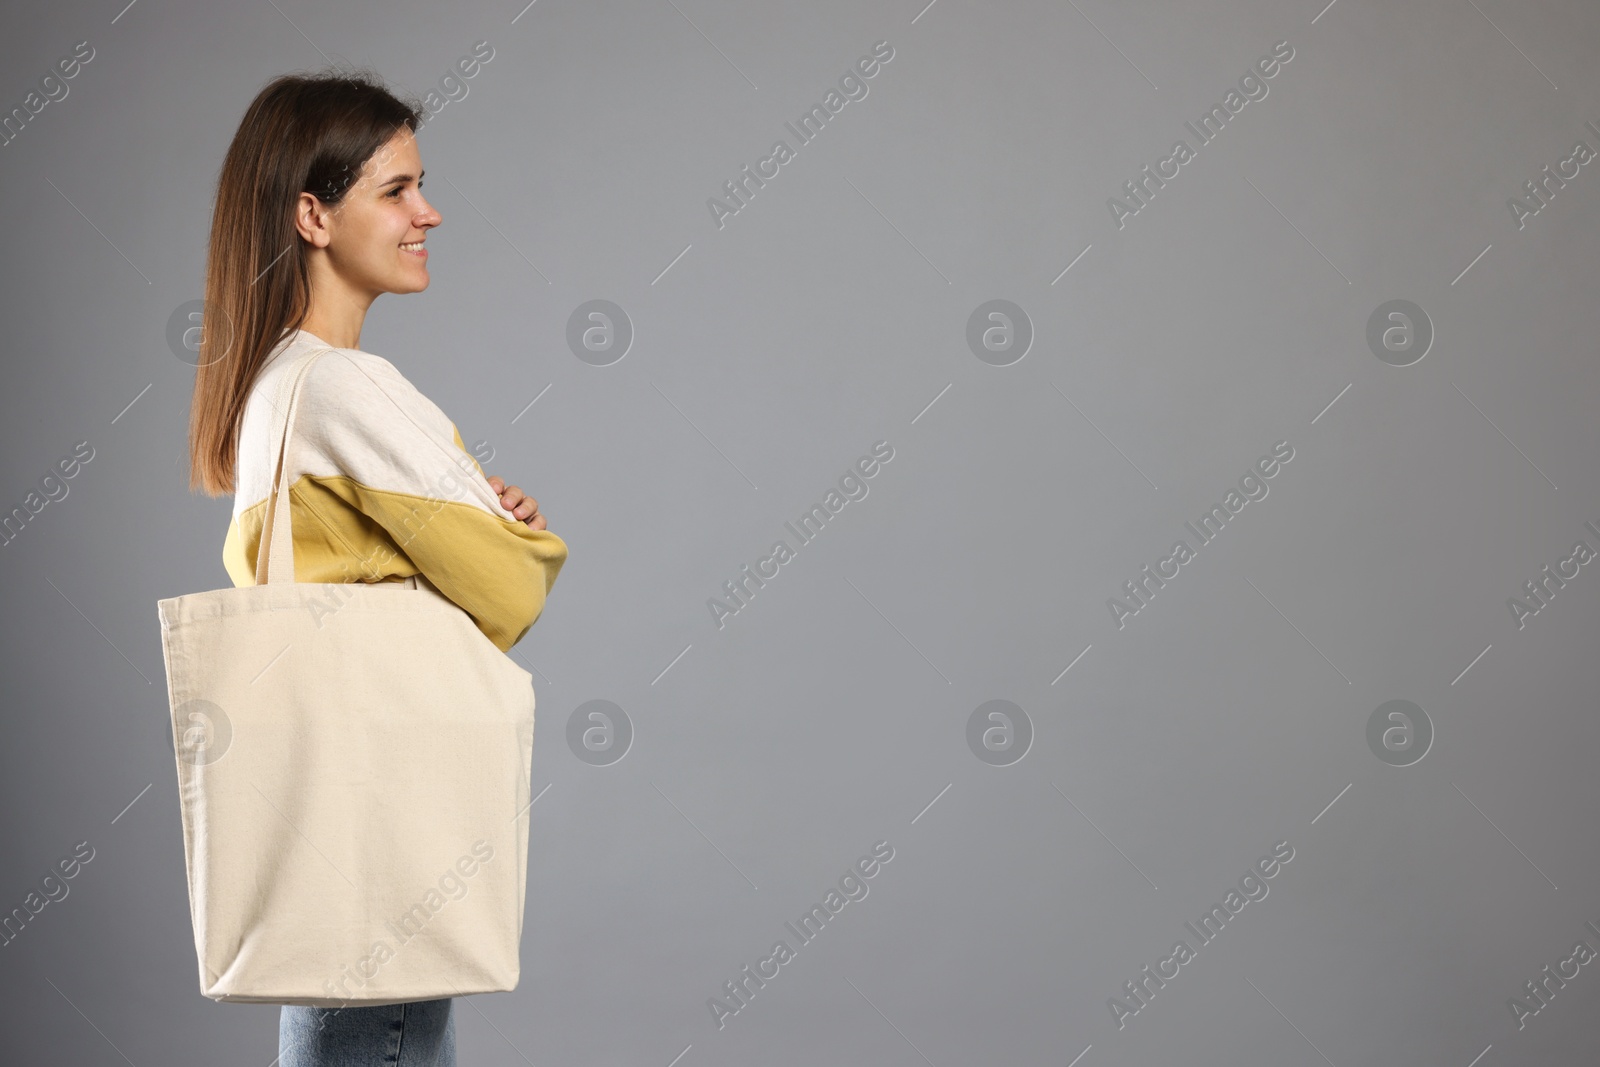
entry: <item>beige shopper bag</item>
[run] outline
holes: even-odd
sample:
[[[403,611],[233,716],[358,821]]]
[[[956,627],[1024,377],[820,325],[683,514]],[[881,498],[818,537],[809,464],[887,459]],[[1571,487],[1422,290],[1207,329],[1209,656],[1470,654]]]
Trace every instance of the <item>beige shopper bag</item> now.
[[[281,376],[271,438],[277,443],[269,527],[257,559],[257,585],[183,595],[158,602],[176,752],[190,904],[202,994],[213,1000],[345,1007],[514,990],[518,982],[529,825],[529,789],[535,704],[532,677],[492,643],[465,612],[428,583],[296,583],[287,481],[300,381],[320,350],[298,358]]]

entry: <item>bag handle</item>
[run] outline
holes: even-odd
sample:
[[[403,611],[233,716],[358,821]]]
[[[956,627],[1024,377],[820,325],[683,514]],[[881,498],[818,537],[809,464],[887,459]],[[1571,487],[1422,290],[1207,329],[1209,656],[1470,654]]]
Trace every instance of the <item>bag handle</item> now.
[[[300,386],[306,372],[315,360],[332,349],[322,348],[301,357],[297,365],[285,370],[279,383],[278,394],[280,401],[286,388],[290,394],[281,432],[277,434],[276,460],[273,477],[274,486],[269,495],[267,506],[268,521],[264,522],[263,535],[259,541],[255,575],[257,583],[292,584],[295,580],[292,522],[289,507],[287,449],[297,415]],[[285,410],[280,402],[274,410]]]

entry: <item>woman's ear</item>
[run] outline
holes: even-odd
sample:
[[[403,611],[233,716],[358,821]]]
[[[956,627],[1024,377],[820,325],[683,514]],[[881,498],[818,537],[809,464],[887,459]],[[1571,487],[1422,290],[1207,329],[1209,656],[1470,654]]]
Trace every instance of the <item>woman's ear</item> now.
[[[301,192],[295,204],[295,227],[300,236],[315,248],[326,248],[331,241],[331,227],[332,213],[313,193]]]

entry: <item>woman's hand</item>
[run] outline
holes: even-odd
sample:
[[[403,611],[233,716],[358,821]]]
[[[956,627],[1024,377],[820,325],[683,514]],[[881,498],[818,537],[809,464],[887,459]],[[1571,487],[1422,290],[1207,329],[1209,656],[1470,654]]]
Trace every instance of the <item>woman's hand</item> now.
[[[537,500],[525,495],[519,487],[513,485],[508,487],[499,476],[489,476],[487,480],[500,498],[501,506],[512,512],[513,516],[535,530],[545,530],[547,525],[544,517],[539,513]]]

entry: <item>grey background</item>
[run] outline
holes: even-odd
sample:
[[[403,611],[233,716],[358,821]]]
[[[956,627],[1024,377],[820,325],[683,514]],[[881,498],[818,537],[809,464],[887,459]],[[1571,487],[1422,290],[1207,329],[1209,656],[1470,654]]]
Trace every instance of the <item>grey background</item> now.
[[[463,1064],[1571,1064],[1600,1057],[1593,964],[1519,1030],[1506,1002],[1600,923],[1600,872],[1594,842],[1598,578],[1589,565],[1520,630],[1506,603],[1596,525],[1596,165],[1587,166],[1519,231],[1506,202],[1600,123],[1600,7],[1574,2],[1263,3],[641,3],[229,5],[143,1],[13,7],[0,37],[0,110],[10,111],[80,39],[97,55],[0,155],[7,252],[0,506],[16,507],[81,439],[96,456],[0,555],[5,594],[0,911],[17,906],[51,864],[87,839],[97,855],[0,956],[0,1000],[12,1063],[272,1063],[278,1009],[213,1003],[198,995],[155,601],[230,584],[219,559],[232,501],[187,492],[185,430],[194,372],[164,340],[172,311],[198,297],[215,172],[246,104],[272,75],[340,63],[374,67],[397,89],[423,94],[481,39],[496,55],[419,137],[437,228],[426,293],[377,301],[361,336],[453,417],[490,472],[527,488],[571,551],[543,618],[512,654],[535,674],[539,711],[521,987],[458,1004]],[[880,839],[896,851],[869,887],[720,1031],[706,1005]],[[1122,630],[1105,604],[1280,440],[1294,460]],[[704,204],[881,39],[895,57],[720,231]],[[1105,204],[1282,39],[1295,58],[1121,230]],[[706,604],[881,439],[895,458],[721,630]],[[1107,1005],[1280,840],[1295,859],[1123,1029]],[[596,368],[567,349],[567,317],[592,298],[621,305],[636,333],[625,359]],[[966,346],[967,316],[991,298],[1017,303],[1036,334],[1025,359],[992,367]],[[1436,331],[1425,359],[1395,368],[1367,347],[1367,318],[1390,299],[1415,301]],[[591,767],[565,743],[568,717],[596,698],[620,705],[636,732],[625,759]],[[1397,698],[1422,707],[1436,734],[1421,762],[1392,767],[1367,746],[1368,717]],[[1021,761],[993,767],[967,747],[968,717],[991,699],[1020,705],[1034,732]]]

